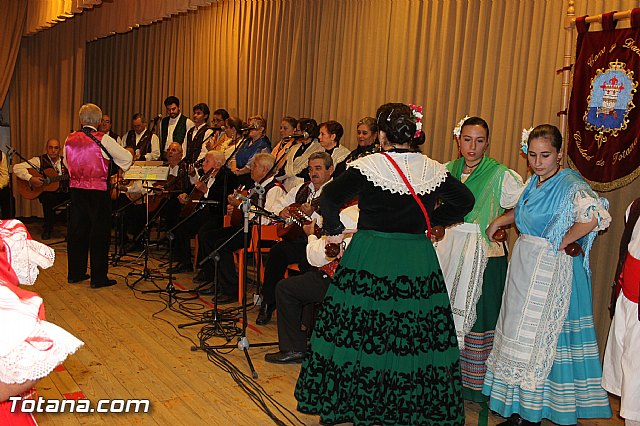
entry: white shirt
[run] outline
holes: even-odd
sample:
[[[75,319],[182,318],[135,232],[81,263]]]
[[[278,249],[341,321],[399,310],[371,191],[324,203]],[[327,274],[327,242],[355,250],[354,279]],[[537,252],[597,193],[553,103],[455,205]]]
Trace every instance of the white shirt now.
[[[317,267],[324,266],[334,259],[326,258],[325,249],[325,237],[319,238],[312,234],[308,236],[308,242],[306,248],[307,259],[310,265]],[[359,214],[359,208],[357,204],[344,209],[340,213],[340,219],[346,229],[357,229],[357,225]],[[346,248],[351,240],[351,236],[347,236],[344,240]]]
[[[32,168],[29,162],[37,169],[41,168],[41,162],[39,156],[31,158],[28,162],[24,162],[14,165],[13,170],[17,178],[22,180],[29,181],[32,176],[28,170]],[[55,162],[51,161],[58,174],[61,175],[61,166],[62,162],[60,156]]]
[[[640,259],[640,218],[636,223],[632,232],[631,239],[628,245],[628,253],[636,259]],[[625,222],[627,221],[629,216],[631,205],[629,205],[626,211],[625,216]]]

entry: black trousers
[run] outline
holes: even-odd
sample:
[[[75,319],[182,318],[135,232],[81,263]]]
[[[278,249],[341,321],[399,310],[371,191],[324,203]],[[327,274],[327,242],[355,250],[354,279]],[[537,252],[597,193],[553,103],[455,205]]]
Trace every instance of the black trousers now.
[[[67,247],[68,255],[68,279],[80,279],[87,271],[88,256],[90,255],[91,282],[96,283],[107,282],[109,241],[110,237],[111,211],[111,200],[107,191],[91,190],[70,188],[70,218]]]
[[[322,302],[331,280],[326,273],[319,270],[313,270],[280,281],[277,286],[276,295],[278,314],[277,320],[279,344],[280,350],[306,352],[306,332],[301,330],[301,322],[303,307],[308,304]]]
[[[192,258],[191,253],[190,240],[204,229],[221,228],[223,223],[223,218],[219,215],[214,215],[206,208],[197,212],[174,230],[173,253],[173,258],[176,263],[181,263],[190,264]],[[198,259],[202,259],[203,256],[199,248]]]
[[[233,255],[234,251],[244,248],[244,232],[241,231],[242,227],[215,227],[206,225],[201,228],[198,237],[199,251],[202,255],[199,261],[202,260],[217,249],[220,258],[218,265],[218,289],[227,295],[233,295],[237,294],[238,284],[238,275],[236,271]],[[215,261],[211,259],[202,266],[207,279],[214,280]],[[250,242],[251,232],[249,232],[247,241]],[[224,243],[231,238],[226,244]],[[237,231],[237,235],[233,236]]]
[[[275,244],[271,249],[265,265],[264,281],[262,291],[263,299],[264,303],[271,304],[276,304],[276,287],[279,281],[283,279],[288,265],[294,263],[299,264],[300,272],[306,272],[310,267],[306,258],[306,250],[307,238],[294,241],[282,241]]]
[[[55,219],[55,214],[54,207],[58,206],[68,200],[70,197],[68,192],[49,192],[45,191],[38,197],[42,205],[44,218],[44,230],[51,230],[53,227]]]

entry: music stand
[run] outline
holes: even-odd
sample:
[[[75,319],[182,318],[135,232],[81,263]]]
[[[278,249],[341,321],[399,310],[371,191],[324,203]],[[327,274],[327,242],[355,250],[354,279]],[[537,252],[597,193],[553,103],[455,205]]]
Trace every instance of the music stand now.
[[[68,230],[70,219],[70,206],[71,200],[66,200],[61,203],[53,207],[53,211],[54,213],[64,208],[65,210],[66,222],[67,230],[64,239],[51,243],[46,244],[52,246],[59,244],[66,243],[68,240]]]
[[[163,166],[161,161],[151,161],[147,162],[136,162],[124,175],[125,179],[147,181],[158,181],[162,180],[166,181],[169,173],[169,166]],[[134,287],[139,282],[143,280],[148,280],[152,281],[156,278],[163,278],[163,276],[153,276],[148,267],[149,253],[149,235],[150,225],[154,222],[150,221],[148,199],[149,192],[147,189],[138,200],[145,197],[146,213],[146,223],[141,232],[135,237],[134,241],[138,241],[141,237],[144,238],[144,266],[142,272],[130,272],[127,276],[140,276],[128,287]],[[158,211],[154,218],[158,217]]]

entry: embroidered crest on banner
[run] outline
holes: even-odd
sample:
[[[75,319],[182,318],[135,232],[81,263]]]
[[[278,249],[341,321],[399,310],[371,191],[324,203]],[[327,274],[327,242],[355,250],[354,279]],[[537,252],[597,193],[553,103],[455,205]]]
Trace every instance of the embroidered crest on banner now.
[[[591,81],[591,89],[587,100],[588,108],[585,112],[583,118],[586,129],[598,132],[595,138],[599,149],[607,140],[606,132],[617,137],[619,131],[626,129],[629,121],[628,114],[634,108],[633,97],[638,84],[634,79],[634,72],[625,68],[626,64],[617,60],[609,63],[608,70],[598,69]]]

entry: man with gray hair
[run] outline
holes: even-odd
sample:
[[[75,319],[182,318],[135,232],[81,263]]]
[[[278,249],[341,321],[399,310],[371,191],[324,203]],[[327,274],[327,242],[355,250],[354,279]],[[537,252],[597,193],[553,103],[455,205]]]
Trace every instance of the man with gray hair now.
[[[68,235],[68,283],[77,283],[91,278],[90,287],[95,288],[106,287],[116,284],[116,280],[108,279],[108,256],[111,216],[111,203],[107,184],[109,176],[116,171],[111,169],[111,160],[123,170],[127,170],[132,162],[132,155],[109,136],[97,130],[102,118],[102,111],[97,105],[89,103],[82,106],[79,111],[81,131],[73,132],[66,138],[63,158],[69,173],[70,201],[70,219]],[[91,275],[87,274],[87,258],[90,254]]]

